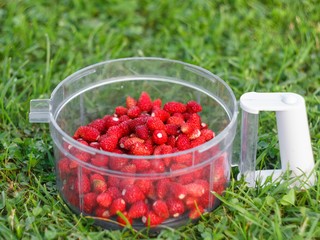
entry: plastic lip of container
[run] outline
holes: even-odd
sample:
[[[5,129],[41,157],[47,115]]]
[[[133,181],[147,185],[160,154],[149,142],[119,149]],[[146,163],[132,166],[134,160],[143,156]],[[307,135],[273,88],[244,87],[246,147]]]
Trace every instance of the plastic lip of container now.
[[[107,228],[118,228],[117,224],[95,216],[94,210],[87,211],[84,206],[82,188],[80,181],[76,186],[69,187],[66,182],[76,175],[79,179],[88,172],[101,174],[107,179],[112,176],[125,180],[130,178],[139,179],[151,179],[154,185],[163,178],[177,178],[199,171],[207,173],[201,178],[209,183],[210,191],[215,190],[217,166],[214,165],[223,159],[223,177],[228,181],[230,172],[232,145],[235,136],[238,110],[236,98],[228,85],[218,77],[206,70],[196,66],[178,61],[158,58],[128,58],[102,62],[85,68],[71,75],[61,82],[53,91],[50,99],[39,99],[31,101],[30,122],[48,122],[50,126],[50,132],[54,142],[58,188],[62,196],[72,210],[94,218],[97,224]],[[85,124],[101,115],[90,118],[90,114],[97,114],[93,107],[97,107],[99,113],[110,114],[101,102],[101,95],[108,90],[107,98],[118,100],[111,94],[122,97],[118,102],[123,103],[123,94],[134,95],[146,90],[152,98],[158,97],[165,99],[168,92],[178,101],[196,100],[203,104],[203,113],[208,115],[206,119],[209,126],[218,133],[213,139],[197,147],[170,154],[153,156],[143,156],[143,159],[153,160],[167,158],[174,159],[178,157],[190,155],[192,159],[192,165],[185,168],[172,171],[167,170],[161,173],[126,173],[94,165],[90,162],[83,162],[70,150],[72,149],[88,154],[92,157],[97,156],[106,156],[110,160],[121,159],[138,160],[142,157],[108,152],[92,148],[77,141],[71,136],[78,124]],[[189,221],[188,215],[189,209],[180,217],[171,217],[162,223],[162,225],[173,227],[179,226]],[[65,177],[59,169],[59,162],[66,157],[69,161],[77,164],[76,170]],[[211,192],[208,196],[208,203],[205,207],[206,211],[211,211],[220,203]],[[78,187],[80,193],[72,192],[76,195],[75,199],[70,199],[68,193]],[[134,220],[133,227],[137,229],[144,227],[144,223]],[[110,103],[110,110],[116,106]],[[154,229],[162,228],[160,225]],[[166,102],[174,99],[166,99]]]

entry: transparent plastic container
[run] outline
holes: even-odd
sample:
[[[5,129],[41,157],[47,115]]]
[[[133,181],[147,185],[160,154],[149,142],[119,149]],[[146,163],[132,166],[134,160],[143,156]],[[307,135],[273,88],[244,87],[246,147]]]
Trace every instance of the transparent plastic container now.
[[[56,173],[58,190],[65,201],[74,212],[93,218],[96,224],[109,229],[120,228],[117,219],[119,214],[110,211],[110,207],[101,208],[95,203],[87,204],[85,199],[87,194],[94,191],[94,186],[85,184],[95,174],[101,174],[108,188],[118,189],[118,195],[113,198],[122,198],[126,191],[126,186],[147,182],[149,187],[143,200],[152,208],[152,204],[158,200],[166,201],[171,198],[176,197],[170,187],[176,183],[187,185],[196,181],[206,185],[200,196],[177,196],[182,202],[184,210],[181,214],[174,214],[153,229],[158,229],[164,226],[178,227],[200,217],[193,214],[195,209],[201,209],[210,212],[219,205],[219,201],[212,192],[222,195],[229,182],[232,159],[232,147],[236,132],[238,110],[236,98],[228,85],[221,79],[205,69],[178,61],[156,58],[128,58],[108,61],[87,67],[71,75],[61,82],[53,91],[50,99],[40,99],[32,100],[30,104],[30,122],[46,122],[50,124],[50,131],[54,144],[54,149],[56,164]],[[125,104],[126,96],[138,97],[142,91],[148,92],[153,99],[161,98],[163,103],[170,101],[188,102],[194,100],[201,104],[203,109],[200,113],[201,118],[215,133],[215,138],[197,147],[171,154],[144,156],[137,156],[107,152],[84,145],[72,137],[78,127],[89,123],[93,120],[113,113],[116,106]],[[257,136],[257,112],[250,113],[244,112],[240,171],[245,173],[251,184],[255,181],[255,156]],[[158,161],[172,163],[180,161],[189,162],[186,168],[173,170],[168,167],[162,172],[128,173],[109,167],[113,164],[121,164],[136,163],[147,160],[153,163]],[[145,219],[139,218],[132,222],[133,229],[141,229],[145,227]],[[121,212],[128,212],[132,203],[126,202]],[[107,164],[102,166],[96,163],[98,158],[106,160]],[[161,194],[157,192],[164,183],[166,192]],[[254,123],[251,127],[250,122]]]

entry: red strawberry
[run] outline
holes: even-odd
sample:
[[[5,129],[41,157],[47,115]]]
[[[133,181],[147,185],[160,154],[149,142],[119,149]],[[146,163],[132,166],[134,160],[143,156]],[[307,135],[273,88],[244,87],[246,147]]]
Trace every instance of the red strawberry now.
[[[168,194],[171,182],[169,179],[165,178],[163,179],[161,179],[157,181],[155,188],[157,197],[160,199],[162,199],[166,198],[167,194]]]
[[[134,185],[138,187],[139,187],[139,188],[145,195],[149,194],[150,190],[151,190],[152,184],[151,180],[145,179],[139,179],[135,181]]]
[[[135,127],[135,132],[137,136],[138,137],[144,140],[148,139],[149,135],[149,131],[147,126],[145,125],[139,125]]]
[[[105,208],[101,207],[97,207],[95,210],[95,216],[102,218],[109,218],[110,216],[109,210],[108,210]]]
[[[103,119],[105,122],[105,128],[107,129],[111,127],[112,126],[118,125],[120,123],[119,118],[114,116],[108,115],[107,115],[103,117]]]
[[[186,111],[186,108],[185,104],[184,104],[180,102],[170,101],[172,102],[168,102],[164,105],[163,109],[168,112],[172,114],[178,112],[178,113],[182,113]]]
[[[127,122],[123,122],[117,125],[113,126],[111,126],[107,131],[107,135],[110,136],[114,136],[118,139],[119,139],[124,136],[129,134],[129,128],[128,124],[125,123]]]
[[[164,220],[164,219],[159,216],[153,211],[149,211],[146,215],[142,217],[142,221],[145,225],[147,227],[154,227],[161,224]]]
[[[198,103],[195,101],[192,100],[190,101],[186,104],[187,111],[191,113],[195,113],[203,111],[202,110],[202,106]]]
[[[137,170],[136,165],[132,164],[128,164],[126,165],[123,167],[122,167],[120,171],[122,172],[129,173],[136,173]]]
[[[70,160],[67,158],[63,158],[59,160],[58,165],[58,170],[61,178],[63,178],[67,177],[70,172],[70,166],[69,168]]]
[[[164,219],[167,219],[169,216],[169,211],[167,205],[165,201],[158,199],[160,200],[156,200],[152,205],[152,210],[159,216]]]
[[[192,183],[194,181],[195,177],[194,173],[193,172],[191,173],[185,174],[180,176],[177,178],[177,182],[186,185],[184,184]]]
[[[128,161],[129,160],[125,157],[121,157],[111,156],[109,158],[109,164],[108,162],[109,167],[111,170],[115,170],[117,171],[121,169],[126,165],[127,165]]]
[[[138,142],[134,144],[130,147],[130,152],[134,155],[151,155],[152,153],[148,147],[143,143]]]
[[[141,125],[142,125],[146,124],[147,120],[148,120],[149,116],[142,116],[135,118],[131,120],[128,124],[131,131],[134,131],[136,127],[136,126]]]
[[[181,169],[187,168],[188,166],[184,164],[178,163],[173,163],[175,164],[171,164],[170,169],[170,171],[175,171]]]
[[[179,126],[180,126],[185,122],[183,118],[176,116],[170,116],[167,121],[166,123],[169,124],[173,124]]]
[[[152,138],[153,142],[159,145],[164,144],[166,143],[168,138],[167,133],[163,130],[155,130],[153,133]]]
[[[146,92],[142,92],[138,100],[137,105],[141,110],[142,111],[150,112],[153,106],[153,103],[148,93]]]
[[[89,161],[91,156],[90,153],[83,151],[82,151],[78,149],[77,151],[74,151],[73,156],[79,160],[84,162],[88,162]],[[72,148],[72,149],[76,149],[74,148],[76,147]]]
[[[162,109],[158,108],[160,109],[156,109],[152,112],[151,116],[154,117],[156,117],[160,119],[162,122],[166,122],[170,116],[170,114],[166,111]]]
[[[149,130],[153,131],[156,130],[163,130],[165,129],[165,125],[164,124],[161,120],[160,118],[156,117],[149,117],[146,123]]]
[[[199,205],[199,201],[198,198],[192,196],[188,196],[184,199],[185,205],[188,209],[192,209],[197,208],[195,207]]]
[[[142,139],[138,137],[131,137],[127,138],[126,140],[124,140],[123,144],[123,148],[127,149],[128,150],[133,146],[131,145],[135,145],[133,144],[140,142],[138,143],[142,143],[146,142]]]
[[[119,117],[127,114],[128,110],[129,109],[123,106],[117,106],[115,109],[115,114]]]
[[[93,142],[98,140],[100,136],[100,133],[96,128],[88,126],[80,126],[76,131],[73,137],[76,139],[79,138],[85,139],[84,140],[89,142]]]
[[[196,147],[206,142],[206,140],[204,136],[200,135],[199,137],[195,139],[190,142],[191,146],[192,147]]]
[[[110,193],[108,192],[103,192],[99,194],[96,199],[97,203],[102,207],[108,208],[111,205],[112,201],[112,197]]]
[[[165,170],[165,165],[162,159],[152,159],[154,160],[150,160],[151,165],[151,169],[155,171],[157,173],[163,173]]]
[[[89,122],[88,126],[95,128],[101,133],[105,131],[105,120],[101,119],[97,119],[93,120],[90,124]]]
[[[156,107],[161,108],[162,104],[162,101],[159,97],[157,100],[156,98],[153,102],[153,107]]]
[[[171,136],[168,136],[168,139],[166,144],[171,146],[173,149],[175,147],[176,139],[177,138],[173,135],[169,135]]]
[[[200,116],[196,113],[194,113],[190,115],[187,121],[187,123],[188,123],[194,126],[195,128],[200,129],[201,127],[201,121],[202,123]]]
[[[215,137],[215,134],[212,130],[208,129],[202,129],[201,132],[201,136],[202,136],[204,137],[206,141],[208,141]]]
[[[107,183],[102,175],[101,175],[97,173],[90,175],[90,183],[91,181],[93,191],[99,193],[103,192],[107,190]]]
[[[121,197],[122,195],[120,191],[117,187],[112,186],[110,187],[106,190],[106,193],[109,193],[113,200],[114,199]]]
[[[88,145],[93,148],[101,150],[100,149],[100,143],[96,142],[92,142]]]
[[[129,107],[127,114],[128,117],[132,119],[135,118],[136,118],[141,114],[141,110],[138,106],[134,106],[130,108]]]
[[[206,123],[202,122],[201,125],[201,131],[203,129],[207,129],[208,127],[208,125]]]
[[[137,102],[133,97],[129,96],[127,96],[126,101],[126,106],[128,109],[134,106],[136,106]]]
[[[128,212],[128,216],[131,218],[135,219],[136,218],[140,218],[144,216],[147,212],[148,211],[148,207],[146,203],[143,201],[138,201],[134,203],[133,203],[130,208]]]
[[[80,177],[76,177],[73,186],[71,186],[75,192],[76,193],[83,193],[83,194],[87,193],[91,191],[90,181],[88,176],[85,174],[81,174]]]
[[[118,188],[119,185],[121,180],[119,177],[112,176],[108,176],[108,180],[107,183],[109,187],[114,187]]]
[[[201,179],[196,179],[194,182],[194,183],[202,185],[202,186],[205,190],[205,193],[209,192],[210,188],[209,183],[207,180]]]
[[[178,217],[184,213],[185,209],[185,208],[184,204],[182,200],[173,198],[168,198],[166,202],[167,204],[170,215],[170,216],[174,217]]]
[[[168,135],[172,135],[177,136],[179,132],[179,126],[175,124],[166,124],[165,126],[165,130]]]
[[[126,203],[124,199],[122,198],[118,198],[116,199],[112,202],[110,207],[109,210],[109,215],[112,216],[116,214],[117,214],[118,210],[119,212],[123,212],[124,211],[126,207]]]
[[[102,154],[99,154],[95,155],[95,156],[91,158],[91,163],[96,166],[101,167],[106,167],[108,164],[108,160],[109,160],[108,156],[100,155]]]
[[[183,134],[179,134],[176,140],[176,146],[181,152],[181,150],[185,150],[191,148],[190,140],[189,139],[187,135]]]
[[[123,192],[124,188],[125,188],[129,185],[133,185],[135,182],[135,178],[131,177],[128,177],[124,178],[120,181],[119,186],[118,186],[120,191]]]
[[[188,195],[195,197],[200,197],[205,193],[206,189],[204,185],[200,183],[190,183],[186,185],[185,186],[185,187],[187,190]]]
[[[186,154],[182,154],[175,157],[175,160],[174,158],[175,163],[182,164],[183,164],[187,166],[191,166],[193,162],[193,157],[192,153],[188,153]]]
[[[149,169],[151,165],[150,160],[142,159],[134,159],[130,162],[136,166],[137,173],[138,172],[144,172]]]
[[[124,227],[128,226],[126,227],[130,227],[131,226],[133,221],[132,218],[131,219],[128,215],[128,212],[125,211],[120,214],[118,214],[117,221],[120,226]]]
[[[187,194],[187,190],[184,185],[183,185],[179,183],[172,183],[170,186],[171,197],[172,195],[174,198],[183,199],[185,198]]]
[[[123,198],[127,203],[131,204],[141,200],[143,200],[145,199],[145,195],[144,194],[138,186],[132,185],[127,185],[123,190],[122,192]]]
[[[199,218],[202,214],[203,213],[205,212],[204,208],[200,205],[201,206],[198,206],[190,210],[189,214],[189,218],[191,219],[195,219]]]
[[[94,209],[97,204],[96,197],[97,199],[97,194],[92,192],[90,192],[85,194],[84,193],[83,200],[83,206],[84,212],[91,214],[93,209]]]
[[[114,150],[117,146],[118,142],[118,138],[116,136],[110,135],[105,137],[100,141],[100,145],[103,150],[111,152],[114,151]]]

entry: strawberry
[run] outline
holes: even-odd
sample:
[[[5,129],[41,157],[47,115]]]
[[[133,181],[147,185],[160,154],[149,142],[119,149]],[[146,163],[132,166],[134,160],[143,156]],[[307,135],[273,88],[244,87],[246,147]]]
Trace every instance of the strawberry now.
[[[103,119],[105,122],[105,129],[109,129],[112,126],[118,125],[120,123],[119,118],[111,115],[105,115],[103,118]]]
[[[165,130],[168,135],[172,135],[177,136],[179,132],[179,126],[175,124],[166,124],[165,126]]]
[[[194,182],[194,183],[199,184],[204,188],[206,194],[207,193],[208,193],[210,189],[209,182],[207,180],[201,179],[196,179]]]
[[[128,124],[131,131],[134,131],[136,126],[141,125],[142,125],[146,124],[147,120],[148,120],[149,116],[141,116],[136,118],[135,118],[131,120]]]
[[[118,212],[118,216],[117,219],[116,219],[119,225],[123,227],[129,227],[131,226],[133,221],[132,218],[129,217],[128,212],[125,211],[120,214]]]
[[[204,185],[200,183],[190,183],[186,185],[185,186],[186,190],[187,188],[187,194],[194,197],[200,197],[205,193],[206,189]]]
[[[174,163],[170,165],[170,170],[171,172],[181,169],[187,168],[188,166],[184,164],[178,163]]]
[[[118,125],[112,126],[107,130],[107,135],[110,136],[114,136],[118,139],[117,140],[126,135],[129,134],[129,128],[128,124],[125,123],[127,122],[124,122],[120,123]]]
[[[127,114],[128,110],[129,109],[123,106],[117,106],[115,109],[115,114],[119,117]]]
[[[100,133],[96,128],[88,126],[80,126],[76,131],[73,137],[76,139],[78,138],[82,138],[84,140],[89,142],[93,142],[98,140],[100,136]]]
[[[147,126],[145,125],[139,125],[135,127],[135,132],[137,136],[138,137],[144,140],[148,139],[149,135],[149,131]]]
[[[167,219],[169,216],[169,212],[166,202],[160,199],[155,201],[154,202],[152,205],[152,210],[159,216],[164,219]]]
[[[81,174],[79,178],[79,176],[75,178],[74,184],[75,185],[71,186],[75,192],[76,193],[84,194],[90,192],[91,190],[90,181],[88,175],[84,174]]]
[[[132,185],[127,185],[123,190],[122,192],[123,198],[127,203],[132,204],[138,201],[146,199],[144,194],[138,186]]]
[[[189,218],[191,219],[195,219],[199,218],[202,214],[203,213],[205,212],[204,208],[202,206],[198,206],[190,210],[189,214]]]
[[[118,188],[119,185],[121,180],[119,177],[111,176],[112,175],[108,176],[108,180],[107,183],[109,187],[114,187]]]
[[[183,164],[187,166],[191,166],[193,162],[193,155],[192,153],[189,153],[185,154],[177,155],[174,160],[174,162],[179,164]]]
[[[161,108],[162,104],[162,100],[159,98],[158,98],[154,100],[153,103],[153,107],[155,108],[156,107]]]
[[[196,101],[190,100],[192,101],[187,102],[186,107],[188,112],[190,113],[194,113],[201,112],[202,110],[202,106],[198,103]]]
[[[94,120],[87,125],[96,129],[101,133],[105,131],[105,120],[103,119],[96,119]]]
[[[100,149],[100,143],[98,142],[92,142],[88,145],[93,148],[101,150]]]
[[[134,106],[136,106],[137,102],[133,97],[129,96],[127,96],[126,101],[126,106],[128,109]]]
[[[126,208],[126,203],[124,199],[122,198],[118,198],[114,200],[113,201],[110,206],[109,211],[109,215],[112,216],[116,214],[117,214],[118,211],[123,212]]]
[[[100,207],[98,206],[95,210],[95,216],[102,218],[109,218],[110,216],[109,210],[105,209],[107,208]]]
[[[70,166],[69,168],[70,160],[67,158],[63,158],[59,160],[58,165],[58,170],[61,178],[63,178],[67,177],[70,172]]]
[[[185,185],[186,184],[193,182],[195,178],[194,172],[190,172],[192,173],[189,173],[182,175],[177,178],[177,182]]]
[[[128,164],[123,167],[122,167],[120,171],[126,173],[136,173],[137,170],[136,165],[135,165],[131,163],[132,164]]]
[[[135,118],[136,118],[141,114],[141,110],[138,106],[134,106],[130,108],[129,107],[127,114],[128,117],[132,119]]]
[[[184,104],[180,102],[170,101],[172,102],[168,102],[164,105],[163,109],[168,112],[172,114],[175,113],[182,113],[186,111],[186,107],[185,104]]]
[[[121,192],[120,191],[117,187],[112,186],[110,187],[106,190],[106,193],[109,193],[112,198],[112,199],[116,199],[122,196]],[[109,187],[110,185],[108,181]]]
[[[96,154],[95,156],[91,158],[91,163],[96,166],[101,167],[107,167],[109,158],[107,157],[109,156],[105,156],[101,154]]]
[[[204,137],[206,141],[208,141],[215,137],[215,134],[212,130],[208,129],[202,129],[201,132],[201,136],[202,136]]]
[[[107,183],[102,175],[95,173],[90,176],[90,180],[92,187],[93,191],[97,193],[99,193],[103,192],[107,190]]]
[[[138,100],[137,105],[141,110],[141,111],[150,112],[153,106],[153,103],[148,93],[143,91],[140,96]]]
[[[185,122],[183,118],[176,116],[170,116],[166,122],[166,124],[173,124],[179,126],[180,126]]]
[[[159,109],[152,110],[154,111],[151,113],[151,117],[155,117],[159,118],[162,122],[166,122],[170,116],[170,114],[166,111],[162,109],[159,108]]]
[[[134,144],[130,147],[130,152],[134,155],[151,155],[152,153],[148,147],[143,143],[138,142]]]
[[[119,121],[120,123],[125,122],[129,123],[128,124],[128,126],[131,121],[131,120],[127,115],[123,115],[119,117]]]
[[[109,158],[109,162],[108,164],[110,169],[113,170],[117,171],[121,169],[126,165],[127,165],[128,161],[129,160],[125,157],[121,157],[111,156]],[[116,152],[119,153],[121,152]]]
[[[86,162],[88,162],[89,161],[91,156],[90,153],[83,151],[82,151],[78,149],[78,150],[73,152],[76,152],[72,155],[77,159],[81,161]],[[74,149],[76,148],[71,148]]]
[[[184,185],[183,185],[179,183],[172,183],[170,186],[171,197],[172,195],[174,198],[183,199],[185,198],[187,194],[187,190]]]
[[[93,209],[94,209],[97,204],[96,197],[97,199],[97,194],[93,192],[89,192],[89,193],[84,194],[83,199],[83,208],[85,213],[91,214]]]
[[[110,135],[105,137],[100,141],[100,145],[103,150],[106,151],[112,152],[116,148],[118,143],[118,139],[117,137],[113,135]]]
[[[153,131],[156,130],[163,130],[165,129],[165,125],[164,124],[162,120],[161,122],[161,119],[157,117],[149,117],[147,120],[146,124],[149,130]]]
[[[201,122],[202,124],[201,117],[196,113],[194,113],[190,115],[187,121],[187,123],[193,125],[195,128],[200,129],[201,127]]]
[[[134,144],[140,142],[138,143],[143,143],[146,141],[138,137],[130,137],[126,139],[123,142],[123,148],[129,150]]]
[[[99,205],[99,206],[107,208],[111,205],[112,201],[112,197],[110,193],[108,192],[103,192],[99,194],[96,198],[96,200]]]
[[[184,200],[186,208],[188,209],[192,209],[196,208],[199,204],[199,198],[191,196],[187,196]]]
[[[168,194],[171,182],[169,179],[165,178],[163,179],[161,179],[157,181],[155,188],[157,197],[160,199],[162,199],[166,198],[167,194]]]
[[[179,199],[174,198],[170,198],[166,200],[166,204],[167,204],[170,216],[174,217],[174,218],[178,217],[184,213],[185,209],[185,207],[183,201]]]
[[[142,217],[142,221],[145,225],[147,227],[154,227],[161,224],[165,219],[164,219],[159,216],[153,211],[151,210],[152,211],[148,211],[148,213],[144,216]]]
[[[198,129],[194,129],[194,131],[189,134],[187,134],[188,138],[191,140],[197,139],[201,134],[200,130]]]
[[[203,129],[207,129],[208,127],[207,123],[203,122],[201,124],[201,131]]]
[[[189,139],[187,135],[185,134],[179,134],[176,140],[176,147],[180,150],[185,150],[191,148],[190,140]]]
[[[137,173],[138,172],[144,172],[150,168],[151,164],[149,160],[143,159],[134,159],[130,162],[136,166]]]
[[[155,130],[153,133],[152,138],[153,142],[159,145],[164,144],[166,143],[168,138],[167,133],[163,130]]]
[[[175,147],[176,139],[177,138],[173,135],[169,135],[167,141],[167,143],[165,143],[173,148]]]
[[[150,160],[151,165],[151,169],[155,171],[157,173],[163,173],[165,170],[165,165],[162,159],[154,159]]]
[[[141,218],[142,217],[147,213],[148,209],[148,208],[147,204],[143,201],[138,201],[134,203],[133,203],[130,208],[128,212],[128,216],[133,219],[137,218]]]
[[[120,192],[121,190],[121,195],[124,189],[125,188],[129,185],[134,185],[135,181],[135,178],[131,177],[126,177],[124,178],[120,181],[119,186],[118,185]]]
[[[182,133],[189,134],[190,134],[196,130],[197,129],[197,125],[196,127],[195,125],[190,123],[191,122],[186,122],[182,124],[180,129]]]
[[[192,148],[195,147],[196,147],[206,142],[206,140],[204,136],[200,135],[199,137],[195,139],[190,142]]]
[[[152,181],[147,179],[139,179],[135,181],[134,185],[138,187],[139,187],[139,188],[145,195],[149,194],[150,191],[152,187]]]

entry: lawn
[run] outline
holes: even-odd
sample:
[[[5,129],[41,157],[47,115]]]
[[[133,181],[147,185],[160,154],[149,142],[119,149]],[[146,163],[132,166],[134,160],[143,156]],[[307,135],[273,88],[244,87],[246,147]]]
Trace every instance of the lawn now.
[[[288,188],[288,182],[253,188],[248,188],[243,181],[236,178],[237,168],[233,169],[233,175],[219,207],[202,217],[198,222],[175,229],[164,229],[157,237],[161,239],[320,239],[320,173],[319,169],[320,149],[320,11],[318,0],[294,1],[223,0],[213,1],[205,0],[165,1],[129,0],[92,1],[72,0],[51,1],[39,0],[0,0],[0,239],[136,239],[148,238],[147,230],[136,232],[129,229],[110,231],[93,225],[93,220],[73,214],[60,197],[56,187],[52,141],[47,124],[30,124],[28,118],[29,100],[39,98],[48,98],[58,83],[72,73],[86,66],[109,59],[138,56],[152,56],[179,60],[200,66],[216,74],[228,83],[238,99],[245,91],[295,92],[303,96],[306,101],[308,118],[318,180],[314,186],[306,190]],[[257,160],[259,169],[279,165],[279,150],[274,113],[264,113],[260,116]]]

